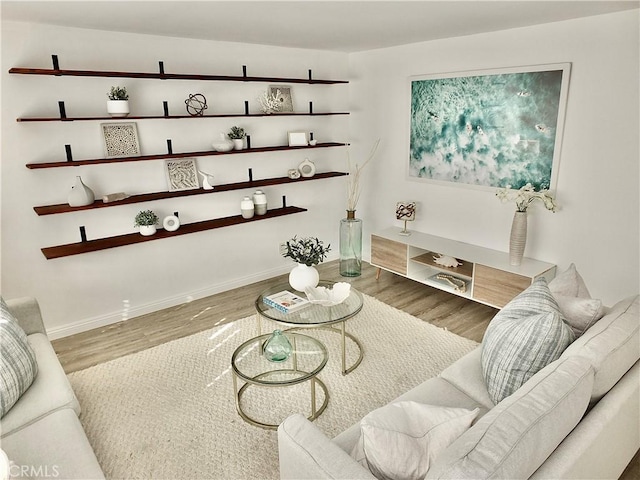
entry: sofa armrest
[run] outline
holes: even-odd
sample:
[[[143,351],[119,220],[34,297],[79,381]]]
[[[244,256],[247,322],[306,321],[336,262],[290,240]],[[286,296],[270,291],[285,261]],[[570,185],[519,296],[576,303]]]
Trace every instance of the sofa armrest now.
[[[278,440],[280,471],[280,479],[375,479],[375,477],[326,436],[313,424],[300,414],[294,414],[286,419],[278,428]]]
[[[27,297],[23,297],[6,301],[7,306],[27,335],[35,333],[42,333],[46,335],[46,330],[43,321],[38,303],[35,298]]]

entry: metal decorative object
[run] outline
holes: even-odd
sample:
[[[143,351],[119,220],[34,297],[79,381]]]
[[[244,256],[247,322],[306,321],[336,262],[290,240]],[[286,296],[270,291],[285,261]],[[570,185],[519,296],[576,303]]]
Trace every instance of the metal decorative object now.
[[[187,111],[190,115],[195,116],[203,116],[204,110],[208,109],[207,102],[205,96],[199,93],[194,94],[190,94],[188,98],[185,101]]]
[[[406,236],[412,234],[406,229],[407,221],[414,221],[416,212],[416,202],[398,202],[396,206],[396,219],[404,221],[404,226],[403,230],[398,234]]]

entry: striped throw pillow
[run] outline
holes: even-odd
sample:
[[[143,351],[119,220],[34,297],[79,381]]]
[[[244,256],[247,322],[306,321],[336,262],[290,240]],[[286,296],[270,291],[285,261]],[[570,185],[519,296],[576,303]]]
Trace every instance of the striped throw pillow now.
[[[1,355],[0,364],[0,417],[4,416],[30,386],[37,374],[37,364],[35,354],[27,340],[27,336],[15,318],[9,310],[4,300],[0,296],[0,351]]]
[[[557,303],[550,291],[545,278],[538,278],[532,285],[506,305],[491,321],[483,337],[481,362],[484,379],[490,397],[496,404],[513,393],[537,372],[553,361],[559,358],[563,351],[575,338],[573,331],[564,321]]]

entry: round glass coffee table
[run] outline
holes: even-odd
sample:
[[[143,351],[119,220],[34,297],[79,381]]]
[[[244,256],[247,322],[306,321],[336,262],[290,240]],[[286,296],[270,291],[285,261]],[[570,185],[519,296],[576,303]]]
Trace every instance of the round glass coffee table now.
[[[338,305],[332,306],[324,306],[317,304],[311,304],[289,313],[284,313],[264,303],[263,298],[286,290],[301,296],[306,297],[304,293],[294,291],[288,283],[282,283],[268,288],[259,295],[255,302],[259,335],[261,331],[261,318],[263,317],[288,327],[287,332],[300,329],[313,328],[326,330],[341,334],[341,358],[343,375],[350,373],[360,364],[363,358],[363,347],[357,338],[345,330],[345,322],[360,312],[363,306],[363,295],[351,286],[348,298]],[[351,366],[346,367],[346,338],[350,338],[358,349],[358,357]],[[335,282],[329,281],[320,281],[319,286],[332,288]]]
[[[277,429],[279,423],[268,423],[257,420],[248,414],[243,407],[242,397],[250,386],[273,387],[286,387],[306,382],[310,382],[310,414],[307,418],[314,421],[328,406],[329,394],[326,386],[317,376],[324,368],[328,359],[328,353],[326,347],[317,339],[295,332],[286,332],[286,336],[292,347],[292,353],[286,360],[279,362],[273,362],[266,359],[263,353],[263,345],[270,338],[271,334],[260,335],[243,343],[234,351],[231,361],[233,382],[236,410],[243,419],[253,425],[268,429]],[[316,393],[316,386],[321,388],[324,393],[324,399],[321,405],[317,408],[318,399]],[[245,382],[238,390],[238,380]],[[265,404],[262,408],[269,408]]]

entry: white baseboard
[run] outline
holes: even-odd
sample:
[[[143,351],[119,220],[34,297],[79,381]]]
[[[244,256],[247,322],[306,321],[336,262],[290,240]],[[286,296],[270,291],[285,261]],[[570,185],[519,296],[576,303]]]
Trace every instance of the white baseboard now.
[[[89,330],[102,327],[167,308],[186,303],[236,288],[284,274],[291,270],[291,265],[281,267],[245,277],[213,285],[194,291],[185,293],[129,309],[125,313],[121,310],[53,328],[46,330],[50,339],[57,339],[80,333]]]

